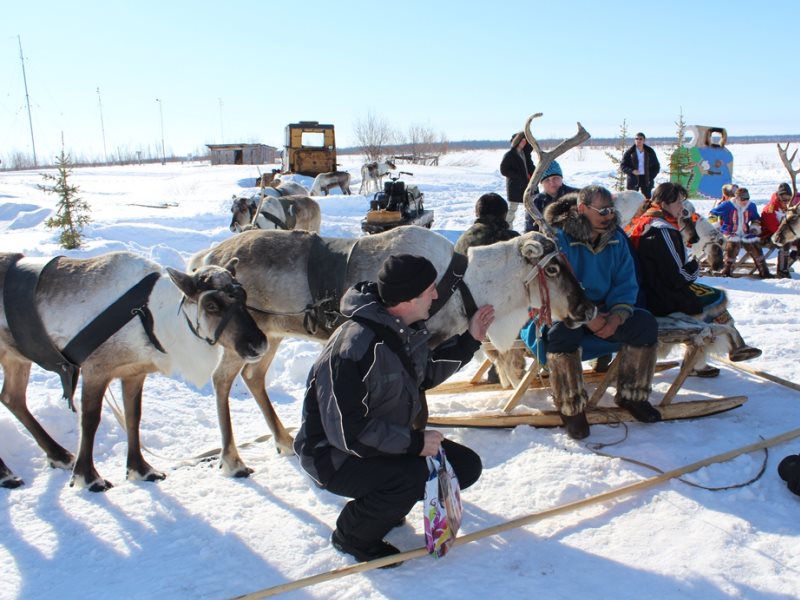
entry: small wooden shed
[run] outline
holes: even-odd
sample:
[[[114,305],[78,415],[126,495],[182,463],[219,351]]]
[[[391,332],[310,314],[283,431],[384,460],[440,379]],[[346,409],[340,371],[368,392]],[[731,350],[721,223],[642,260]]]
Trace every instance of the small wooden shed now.
[[[268,164],[281,161],[277,148],[263,144],[208,144],[206,145],[210,152],[211,165],[232,164],[239,165],[262,164]]]

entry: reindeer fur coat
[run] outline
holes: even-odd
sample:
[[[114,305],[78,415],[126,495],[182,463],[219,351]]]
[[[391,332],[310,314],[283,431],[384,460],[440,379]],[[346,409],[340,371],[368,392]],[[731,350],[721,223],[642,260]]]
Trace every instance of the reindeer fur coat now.
[[[488,245],[496,242],[509,240],[519,236],[518,232],[510,228],[505,218],[500,216],[490,215],[477,218],[474,224],[459,237],[455,245],[455,252],[466,255],[468,248],[478,246]]]
[[[544,214],[545,221],[556,230],[559,244],[587,295],[601,310],[616,313],[625,321],[632,314],[639,291],[634,260],[626,236],[620,228],[618,215],[614,227],[603,233],[596,242],[592,242],[593,232],[589,220],[578,213],[576,195],[569,193],[548,206]]]

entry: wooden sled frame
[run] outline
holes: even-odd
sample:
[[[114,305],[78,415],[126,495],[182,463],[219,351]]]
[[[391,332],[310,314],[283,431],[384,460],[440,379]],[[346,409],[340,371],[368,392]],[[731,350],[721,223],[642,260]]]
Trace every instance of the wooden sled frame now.
[[[736,262],[731,270],[734,275],[750,277],[756,276],[757,268],[753,259],[746,251],[742,250],[743,254]],[[771,266],[768,262],[779,248],[770,242],[770,243],[759,245],[762,251],[766,263],[774,275],[777,270],[777,255],[775,256],[776,260]]]
[[[675,315],[659,319],[659,344],[685,344],[686,350],[679,371],[657,407],[665,420],[693,418],[723,412],[740,406],[747,400],[746,396],[736,396],[688,400],[673,404],[674,399],[707,347],[720,335],[725,335],[725,327],[714,323],[708,324],[684,315]],[[560,414],[555,410],[539,411],[527,414],[511,414],[531,387],[545,387],[540,378],[540,364],[535,357],[520,382],[514,389],[502,409],[502,413],[488,413],[459,416],[433,415],[429,416],[429,424],[439,426],[507,427],[525,424],[542,427],[553,427],[562,425]],[[589,397],[586,414],[590,424],[609,423],[634,420],[629,411],[618,408],[598,408],[598,404],[610,385],[616,380],[618,365],[616,356],[605,373],[584,372],[585,382],[600,381],[598,385]],[[471,391],[488,391],[501,388],[497,385],[489,386],[479,383],[481,378],[492,364],[487,357],[468,383],[446,383],[428,391],[428,394],[447,393],[458,393]],[[677,366],[677,361],[657,364],[657,372]],[[515,345],[515,349],[526,348],[519,340]],[[485,349],[494,349],[489,343]]]

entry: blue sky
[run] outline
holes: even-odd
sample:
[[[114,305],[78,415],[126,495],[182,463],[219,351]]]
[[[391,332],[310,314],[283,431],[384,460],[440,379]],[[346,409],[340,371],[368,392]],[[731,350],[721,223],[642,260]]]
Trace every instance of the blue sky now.
[[[578,120],[595,136],[614,136],[624,118],[632,131],[643,130],[650,136],[672,135],[681,109],[687,123],[727,127],[729,135],[798,133],[796,27],[800,13],[800,2],[779,0],[758,3],[734,1],[605,2],[595,1],[422,1],[390,2],[254,1],[6,2],[0,26],[0,157],[32,151],[17,35],[22,41],[37,156],[52,156],[60,149],[62,133],[67,150],[80,157],[102,157],[105,150],[161,149],[161,107],[167,154],[195,153],[207,143],[258,142],[282,146],[284,125],[301,119],[335,123],[339,145],[353,144],[353,124],[371,112],[401,131],[416,123],[427,126],[451,139],[508,139],[532,112],[544,112],[534,131],[544,137],[573,135]]]

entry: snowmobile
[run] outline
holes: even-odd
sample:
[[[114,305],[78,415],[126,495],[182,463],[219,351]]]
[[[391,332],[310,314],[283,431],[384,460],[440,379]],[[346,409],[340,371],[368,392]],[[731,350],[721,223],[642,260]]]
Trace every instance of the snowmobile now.
[[[423,194],[416,185],[407,185],[398,179],[403,175],[414,176],[408,172],[398,172],[397,176],[391,177],[389,181],[384,183],[384,190],[376,193],[370,203],[370,208],[361,223],[361,230],[368,234],[380,233],[402,225],[416,225],[430,228],[433,222],[433,211],[423,209]]]

